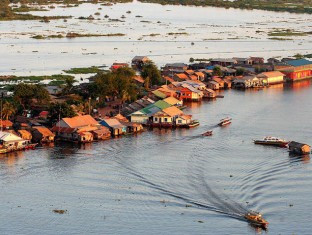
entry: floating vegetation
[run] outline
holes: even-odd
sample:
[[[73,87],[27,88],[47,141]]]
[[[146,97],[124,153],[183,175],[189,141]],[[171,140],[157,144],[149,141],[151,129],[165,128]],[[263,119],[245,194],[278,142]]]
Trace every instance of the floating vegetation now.
[[[291,40],[293,39],[287,38],[273,37],[267,38],[270,40],[277,40],[282,41]]]
[[[97,73],[101,71],[103,71],[97,66],[90,66],[92,67],[78,68],[72,68],[69,70],[62,70],[65,72],[69,74],[82,74]]]
[[[268,33],[268,36],[273,37],[283,37],[287,36],[285,37],[294,36],[307,36],[308,33],[304,32],[300,32],[289,30],[291,29],[288,29],[284,30],[279,30],[273,31]]]
[[[64,210],[54,209],[53,212],[59,214],[63,214],[67,213],[67,210]]]
[[[70,32],[72,33],[67,33],[66,36],[68,38],[85,37],[116,37],[125,36],[125,34],[121,33],[104,34],[82,34],[76,33]]]
[[[0,77],[0,81],[14,81],[23,80],[27,80],[35,82],[35,81],[52,80],[65,80],[67,78],[74,78],[73,76],[69,75],[55,74],[57,75],[53,75],[37,76],[14,76],[4,77]]]
[[[184,32],[169,32],[171,33],[167,33],[167,35],[188,35],[188,33]]]

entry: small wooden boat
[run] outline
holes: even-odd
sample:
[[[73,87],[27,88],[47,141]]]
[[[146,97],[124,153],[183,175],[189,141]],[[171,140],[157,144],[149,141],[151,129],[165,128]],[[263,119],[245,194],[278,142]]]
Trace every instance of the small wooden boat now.
[[[220,120],[221,121],[217,124],[220,126],[225,126],[231,124],[231,121],[232,119],[228,117],[225,118]]]
[[[271,145],[281,147],[287,147],[287,146],[289,142],[289,141],[276,137],[267,136],[262,139],[258,140],[254,140],[255,145],[256,144],[267,145]]]
[[[200,124],[199,121],[195,120],[194,119],[191,123],[187,124],[188,129],[189,128],[192,128],[198,126]]]
[[[263,228],[263,229],[267,229],[267,227],[269,223],[264,219],[263,219],[261,214],[260,213],[252,212],[251,212],[246,214],[245,213],[244,217],[249,223],[255,226]]]
[[[202,133],[202,136],[212,136],[213,132],[214,131],[210,130],[204,133]]]

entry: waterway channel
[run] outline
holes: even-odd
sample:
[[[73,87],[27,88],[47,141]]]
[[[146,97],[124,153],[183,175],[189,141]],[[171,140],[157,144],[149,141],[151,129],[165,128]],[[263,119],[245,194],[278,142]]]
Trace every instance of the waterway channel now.
[[[312,106],[312,87],[310,81],[304,81],[287,87],[277,86],[262,90],[242,91],[230,90],[221,93],[226,97],[211,101],[204,101],[200,103],[190,103],[184,113],[190,113],[202,123],[194,129],[164,130],[155,129],[135,136],[128,136],[80,146],[72,145],[62,145],[0,156],[0,193],[1,199],[0,234],[171,234],[311,234],[312,189],[310,185],[312,178],[310,156],[297,157],[289,155],[288,149],[254,145],[252,140],[269,135],[297,141],[312,144],[311,118]],[[253,228],[245,221],[234,215],[247,209],[260,211],[270,223],[267,231]],[[230,126],[220,128],[216,126],[219,120],[228,115],[234,120]],[[215,133],[210,137],[202,137],[200,134],[210,129]],[[64,214],[53,213],[53,210],[65,210]]]

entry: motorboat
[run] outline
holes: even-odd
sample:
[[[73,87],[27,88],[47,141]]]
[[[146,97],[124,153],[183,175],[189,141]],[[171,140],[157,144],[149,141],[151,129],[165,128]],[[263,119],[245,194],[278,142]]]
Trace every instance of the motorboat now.
[[[289,142],[289,141],[276,137],[267,136],[262,139],[258,140],[254,140],[254,142],[255,144],[270,145],[281,147],[287,147],[287,146]]]
[[[224,126],[230,124],[231,124],[231,122],[232,118],[227,117],[222,119],[221,119],[219,123],[217,124],[220,126]]]
[[[210,130],[204,133],[202,133],[202,136],[212,136],[213,132],[214,131]]]
[[[264,219],[260,213],[254,212],[250,212],[246,214],[245,213],[244,217],[249,223],[255,226],[260,227],[264,229],[267,229],[269,222]]]

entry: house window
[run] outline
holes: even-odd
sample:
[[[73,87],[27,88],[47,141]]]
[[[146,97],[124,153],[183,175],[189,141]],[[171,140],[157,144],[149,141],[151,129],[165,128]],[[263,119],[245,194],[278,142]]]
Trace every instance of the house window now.
[[[182,120],[178,120],[178,123],[181,124],[182,122]]]
[[[169,120],[166,118],[164,118],[164,121],[167,122]]]
[[[155,118],[155,121],[158,121],[158,118]]]

